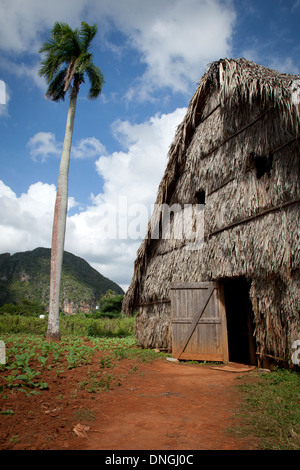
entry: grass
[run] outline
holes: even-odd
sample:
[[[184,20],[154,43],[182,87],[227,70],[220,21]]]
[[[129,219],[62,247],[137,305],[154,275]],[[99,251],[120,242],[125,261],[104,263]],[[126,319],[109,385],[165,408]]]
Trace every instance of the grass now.
[[[142,349],[122,348],[118,348],[113,351],[114,356],[119,360],[124,359],[133,359],[137,360],[141,362],[150,362],[155,358],[160,357],[164,357],[168,356],[164,353],[156,353],[155,351],[147,349]]]
[[[242,394],[243,400],[241,408],[236,418],[242,418],[243,425],[233,429],[233,433],[244,437],[249,435],[256,436],[259,440],[260,447],[264,450],[300,450],[300,381],[299,374],[293,371],[277,369],[270,373],[254,374],[245,379],[238,387]]]
[[[87,378],[79,384],[79,389],[84,389],[91,393],[98,393],[102,391],[106,391],[121,385],[120,382],[115,378],[113,374],[102,374],[102,372],[94,373],[96,372],[88,372]]]
[[[69,316],[64,315],[60,317],[60,329],[62,337],[68,335],[77,336],[106,337],[121,337],[132,336],[134,333],[135,317],[129,317],[121,316],[114,318],[100,318],[96,319],[83,317],[79,315]],[[16,315],[4,314],[0,316],[0,331],[3,333],[15,334],[20,333],[24,334],[45,335],[46,333],[48,321],[47,316],[43,319],[35,317],[25,317],[21,315]]]
[[[84,422],[88,422],[95,421],[95,415],[93,411],[92,410],[83,408],[83,409],[76,410],[74,413],[74,419],[75,421]]]

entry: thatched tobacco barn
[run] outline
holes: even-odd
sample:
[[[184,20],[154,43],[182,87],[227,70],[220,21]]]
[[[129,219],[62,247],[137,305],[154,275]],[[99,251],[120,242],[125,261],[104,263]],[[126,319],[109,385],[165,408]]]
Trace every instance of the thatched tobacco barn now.
[[[291,365],[296,341],[300,339],[300,276],[299,235],[300,167],[299,156],[300,106],[295,87],[299,86],[300,77],[279,73],[243,59],[231,60],[224,59],[212,64],[203,77],[190,104],[169,151],[168,164],[158,190],[156,205],[149,225],[148,234],[139,249],[135,263],[133,279],[123,302],[123,313],[130,314],[137,308],[136,335],[140,346],[171,349],[174,357],[185,359],[232,361],[255,363],[267,358]],[[194,241],[185,235],[177,237],[176,224],[186,208],[192,208],[189,214],[196,228]],[[168,237],[152,235],[162,227],[163,212],[160,207],[171,207]]]

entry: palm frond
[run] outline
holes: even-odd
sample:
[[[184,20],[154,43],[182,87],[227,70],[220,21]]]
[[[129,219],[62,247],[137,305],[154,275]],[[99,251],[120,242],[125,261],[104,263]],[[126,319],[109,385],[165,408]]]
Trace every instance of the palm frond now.
[[[82,51],[88,51],[91,45],[91,42],[95,36],[98,28],[96,24],[91,26],[86,23],[87,22],[82,22],[80,31],[79,35],[82,49]]]
[[[48,88],[46,95],[49,98],[53,101],[64,101],[66,92],[65,85],[65,77],[67,72],[67,68],[64,68],[58,73],[56,75],[52,80],[49,85]]]
[[[86,69],[92,62],[92,54],[91,54],[87,52],[84,52],[80,54],[81,55],[77,58],[76,65],[76,72],[79,73],[84,73]]]
[[[61,52],[57,51],[46,54],[45,58],[41,61],[41,66],[39,70],[39,74],[40,76],[44,76],[46,79],[47,83],[49,83],[58,71],[61,66],[65,61],[63,56],[62,56]]]
[[[53,40],[57,45],[61,45],[66,39],[67,38],[74,35],[74,32],[78,34],[78,30],[77,29],[73,30],[72,29],[67,23],[61,22],[56,22],[52,30],[52,36]]]
[[[102,72],[99,67],[95,66],[92,62],[86,69],[85,71],[88,77],[90,82],[90,86],[89,93],[88,95],[89,99],[96,99],[99,95],[101,93],[102,87],[104,83],[104,77]]]

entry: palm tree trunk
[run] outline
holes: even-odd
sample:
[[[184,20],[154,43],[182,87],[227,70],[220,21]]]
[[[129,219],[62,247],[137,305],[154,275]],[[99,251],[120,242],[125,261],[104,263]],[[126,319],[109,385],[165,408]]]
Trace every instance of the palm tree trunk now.
[[[59,170],[53,225],[52,237],[51,260],[50,289],[48,328],[46,338],[49,339],[60,340],[59,315],[59,303],[61,279],[63,257],[66,225],[68,201],[68,179],[70,155],[74,122],[76,108],[77,94],[72,95],[70,100],[67,119],[64,142]]]

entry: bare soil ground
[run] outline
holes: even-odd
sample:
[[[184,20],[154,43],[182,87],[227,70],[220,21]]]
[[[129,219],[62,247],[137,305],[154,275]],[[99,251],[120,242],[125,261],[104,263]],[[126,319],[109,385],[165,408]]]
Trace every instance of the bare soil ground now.
[[[105,391],[99,389],[93,379],[99,371],[99,357],[94,357],[91,364],[64,371],[58,375],[55,369],[43,370],[43,378],[50,387],[37,395],[29,396],[18,390],[8,390],[0,396],[0,450],[167,450],[250,450],[259,448],[253,437],[237,438],[228,433],[228,428],[238,424],[233,416],[239,405],[241,398],[237,389],[237,377],[249,374],[241,369],[237,373],[206,366],[170,362],[165,359],[158,359],[148,363],[125,359],[120,360],[101,372],[102,382],[109,384],[110,389]],[[6,414],[8,410],[12,410],[13,414]]]

